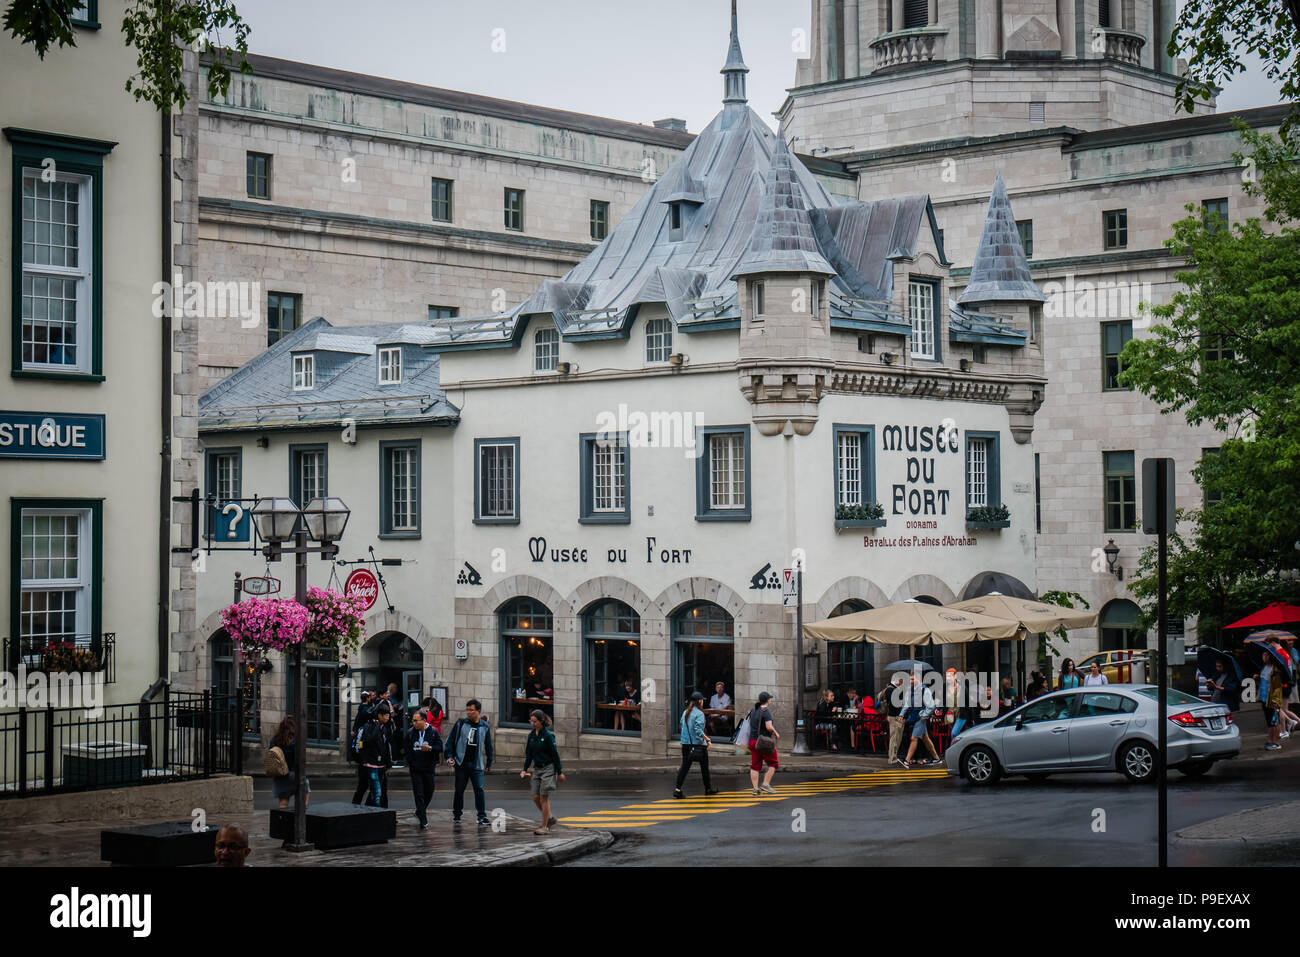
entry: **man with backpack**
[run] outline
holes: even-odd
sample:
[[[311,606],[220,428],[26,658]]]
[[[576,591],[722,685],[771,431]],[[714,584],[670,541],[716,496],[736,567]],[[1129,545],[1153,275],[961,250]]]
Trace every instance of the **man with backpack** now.
[[[899,754],[903,733],[903,723],[901,703],[904,693],[902,689],[903,679],[901,675],[896,674],[891,681],[879,694],[876,708],[887,717],[889,733],[887,756],[888,763],[902,763]]]
[[[374,720],[367,724],[361,733],[360,762],[367,775],[369,795],[366,801],[367,805],[388,808],[387,774],[393,763],[392,739],[390,726],[391,710],[386,702],[381,701],[376,710]]]
[[[455,787],[453,801],[453,823],[458,825],[464,809],[464,791],[467,784],[472,784],[478,825],[483,828],[491,825],[487,817],[483,775],[490,769],[494,756],[490,728],[481,711],[481,703],[476,699],[469,699],[466,704],[464,717],[457,720],[446,739],[445,747],[448,763],[455,765]]]

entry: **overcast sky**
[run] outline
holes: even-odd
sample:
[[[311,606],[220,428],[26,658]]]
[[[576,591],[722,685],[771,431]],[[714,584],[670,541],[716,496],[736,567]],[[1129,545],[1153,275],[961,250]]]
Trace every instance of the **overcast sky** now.
[[[251,27],[251,52],[352,71],[642,123],[669,116],[685,118],[692,132],[700,131],[721,107],[721,68],[726,56],[730,7],[726,0],[333,0],[237,0],[238,9]],[[777,109],[794,80],[796,59],[808,53],[796,51],[810,27],[810,0],[740,0],[740,36],[747,66],[750,105],[766,119]],[[1276,90],[1256,66],[1231,84],[1219,101],[1220,110],[1277,103]]]

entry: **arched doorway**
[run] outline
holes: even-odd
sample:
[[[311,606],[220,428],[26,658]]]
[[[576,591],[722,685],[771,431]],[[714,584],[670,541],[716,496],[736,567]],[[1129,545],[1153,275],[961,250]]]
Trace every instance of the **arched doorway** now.
[[[239,722],[245,739],[260,740],[260,674],[255,664],[244,658],[240,658],[237,676],[234,643],[224,628],[213,633],[208,642],[211,670],[211,686],[214,696],[233,698],[242,687],[242,716]],[[223,734],[230,734],[233,723],[224,709],[221,713],[219,731]],[[230,705],[232,716],[235,702],[231,699]]]
[[[391,685],[397,685],[396,699],[404,707],[403,718],[406,724],[423,698],[423,650],[407,633],[393,631],[380,633],[367,642],[368,649],[372,649],[377,658],[377,664],[355,669],[352,674],[357,691],[370,691],[382,693]]]
[[[1147,648],[1147,633],[1139,630],[1137,624],[1141,609],[1134,602],[1124,599],[1117,599],[1109,602],[1103,607],[1099,615],[1101,650],[1143,649]]]
[[[501,713],[497,721],[504,726],[528,727],[528,715],[531,710],[542,709],[554,717],[554,699],[553,618],[551,610],[534,598],[518,597],[504,604],[498,611],[498,623],[500,642]]]
[[[591,606],[582,616],[584,652],[584,731],[641,736],[641,684],[640,617],[632,608],[621,601],[606,599]]]
[[[847,692],[851,687],[862,696],[874,696],[876,692],[874,651],[877,646],[871,642],[846,642],[826,641],[827,663],[827,685],[836,695],[838,699],[846,699]],[[846,599],[838,604],[830,613],[831,618],[872,609],[868,602],[858,599]]]
[[[697,601],[682,607],[672,617],[673,651],[673,688],[671,716],[679,715],[685,698],[695,690],[704,694],[707,708],[720,682],[733,701],[731,710],[735,709],[734,660],[734,621],[731,615],[718,605],[705,601]],[[720,733],[731,726],[730,716],[719,715],[709,722],[710,729]],[[680,724],[675,717],[670,717],[670,736],[676,739],[680,734]]]

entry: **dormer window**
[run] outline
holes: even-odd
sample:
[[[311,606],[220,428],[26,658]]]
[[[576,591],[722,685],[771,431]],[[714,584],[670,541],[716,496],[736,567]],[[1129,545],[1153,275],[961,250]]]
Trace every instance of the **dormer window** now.
[[[685,216],[682,202],[673,202],[669,204],[669,241],[680,241],[682,238],[684,220]]]
[[[379,385],[398,384],[402,381],[402,361],[401,348],[381,348],[378,353],[379,365]]]
[[[537,330],[534,338],[535,348],[535,372],[552,372],[557,371],[560,339],[558,330],[553,328]]]
[[[314,389],[314,355],[294,355],[293,360],[293,391],[305,391]]]
[[[766,312],[765,305],[765,284],[760,281],[750,283],[751,307],[751,321],[761,321]]]

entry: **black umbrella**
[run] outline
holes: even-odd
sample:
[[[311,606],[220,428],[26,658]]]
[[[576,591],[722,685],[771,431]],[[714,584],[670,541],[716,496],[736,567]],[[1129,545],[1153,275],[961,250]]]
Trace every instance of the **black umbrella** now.
[[[1248,656],[1255,667],[1261,669],[1266,661],[1281,669],[1289,679],[1291,675],[1290,663],[1272,646],[1261,640],[1248,640],[1243,643]]]
[[[1215,665],[1217,661],[1224,661],[1226,673],[1234,678],[1239,684],[1243,676],[1234,656],[1226,652],[1207,646],[1202,646],[1197,652],[1197,666],[1201,673],[1210,678],[1214,677],[1217,672]]]

